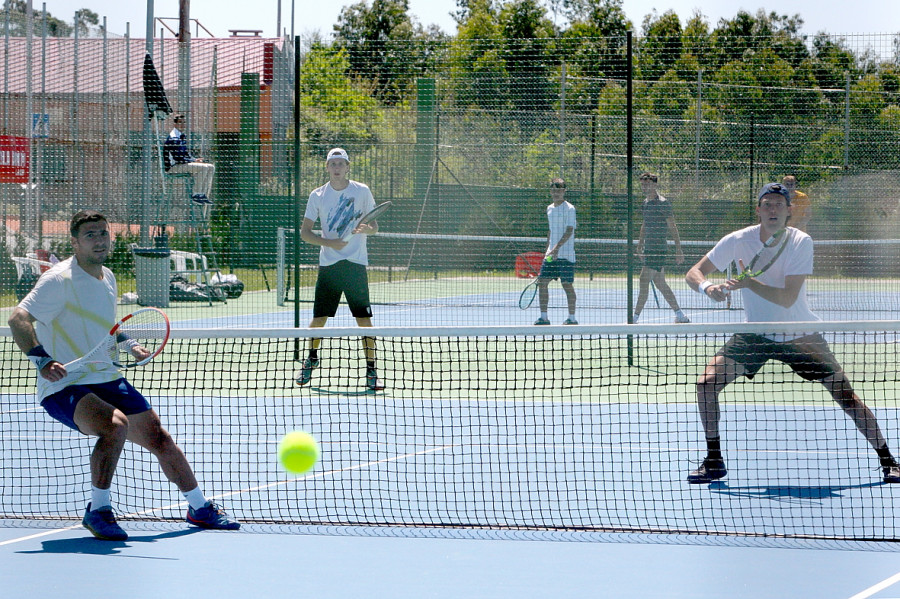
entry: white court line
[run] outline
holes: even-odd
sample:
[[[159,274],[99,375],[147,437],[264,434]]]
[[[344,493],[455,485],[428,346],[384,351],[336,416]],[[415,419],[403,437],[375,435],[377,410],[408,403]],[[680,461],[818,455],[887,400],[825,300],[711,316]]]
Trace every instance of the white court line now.
[[[454,447],[454,445],[447,445],[396,456],[317,473],[310,474],[246,489],[237,490],[208,498],[214,500],[293,483],[299,479],[310,478],[319,478],[338,473],[356,470],[383,463],[397,461],[417,456],[445,450]],[[0,542],[0,546],[21,542],[52,535],[67,531],[81,528],[81,524],[47,531]],[[188,502],[181,502],[173,504],[150,509],[126,515],[130,517],[151,514],[158,511],[173,509],[178,507],[185,506]]]
[[[43,532],[4,541],[0,541],[0,546],[21,542],[52,535],[71,530],[75,530],[81,528],[80,524],[63,528],[50,530]]]
[[[890,587],[900,581],[900,573],[898,573],[893,576],[849,598],[850,599],[866,599],[886,588]]]
[[[387,463],[445,450],[455,447],[456,446],[451,444],[418,451],[358,464],[341,468],[325,471],[320,473],[316,472],[307,475],[249,488],[216,495],[215,499],[228,497],[244,493],[262,490],[283,485],[290,484],[298,480],[309,478],[320,478],[335,474],[356,470],[384,463]]]

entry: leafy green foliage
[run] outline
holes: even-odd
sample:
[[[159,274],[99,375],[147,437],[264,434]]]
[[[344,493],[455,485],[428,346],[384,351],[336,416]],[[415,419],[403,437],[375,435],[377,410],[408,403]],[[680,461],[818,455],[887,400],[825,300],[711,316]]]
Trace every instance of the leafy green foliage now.
[[[40,34],[42,26],[42,15],[46,21],[47,32],[50,37],[70,37],[77,27],[80,36],[87,34],[91,26],[97,27],[101,19],[97,13],[86,8],[76,11],[74,27],[65,21],[53,16],[47,11],[45,15],[35,6],[32,13],[33,17],[33,30],[36,36]],[[3,11],[10,10],[10,36],[25,37],[27,26],[27,8],[28,2],[24,0],[4,0]]]
[[[349,52],[345,49],[316,44],[306,55],[301,67],[301,88],[305,91],[301,98],[301,105],[304,109],[305,137],[316,149],[316,155],[323,155],[322,148],[339,144],[346,145],[371,143],[375,138],[374,128],[379,118],[376,99],[371,96],[371,87],[367,90],[351,77]]]

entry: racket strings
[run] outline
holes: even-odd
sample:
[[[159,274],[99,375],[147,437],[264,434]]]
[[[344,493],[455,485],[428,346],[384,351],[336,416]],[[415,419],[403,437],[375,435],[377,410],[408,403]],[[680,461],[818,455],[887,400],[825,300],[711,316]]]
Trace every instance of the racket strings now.
[[[745,267],[744,271],[738,274],[737,280],[741,280],[745,278],[752,278],[764,273],[777,261],[787,246],[792,236],[790,231],[786,230],[773,235],[770,239],[763,243],[763,247],[755,254],[749,264]],[[754,270],[758,263],[765,264],[757,270]]]
[[[114,362],[125,365],[141,361],[159,352],[169,337],[169,324],[165,316],[156,311],[139,312],[123,323],[117,331]]]

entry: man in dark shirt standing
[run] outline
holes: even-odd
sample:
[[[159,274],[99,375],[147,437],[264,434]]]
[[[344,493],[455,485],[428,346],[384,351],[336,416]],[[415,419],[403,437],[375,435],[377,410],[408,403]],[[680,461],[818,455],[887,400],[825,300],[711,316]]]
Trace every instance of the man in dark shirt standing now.
[[[674,294],[665,279],[664,270],[666,266],[668,254],[667,239],[670,232],[675,245],[675,264],[683,264],[684,258],[681,243],[670,202],[658,192],[658,176],[645,171],[639,178],[645,197],[642,207],[643,221],[636,253],[643,258],[643,265],[640,275],[640,287],[632,321],[636,324],[648,298],[650,282],[653,282],[675,313],[675,323],[689,323],[690,319],[681,310]]]
[[[184,125],[184,115],[179,114],[174,117],[174,126],[164,144],[165,171],[173,174],[186,173],[191,174],[194,179],[194,188],[191,199],[198,204],[211,204],[211,192],[215,168],[213,164],[203,162],[192,155],[188,147],[185,134],[178,128]]]

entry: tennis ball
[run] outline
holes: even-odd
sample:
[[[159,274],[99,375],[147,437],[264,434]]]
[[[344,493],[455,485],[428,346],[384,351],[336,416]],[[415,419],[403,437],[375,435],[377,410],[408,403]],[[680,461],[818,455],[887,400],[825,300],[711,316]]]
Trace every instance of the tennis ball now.
[[[314,437],[306,431],[293,431],[286,434],[282,439],[279,445],[278,452],[279,459],[284,468],[290,473],[299,474],[306,472],[313,468],[319,458],[319,447]]]
[[[549,255],[545,257],[545,261],[548,262],[552,262],[553,260],[553,256],[551,255]]]

